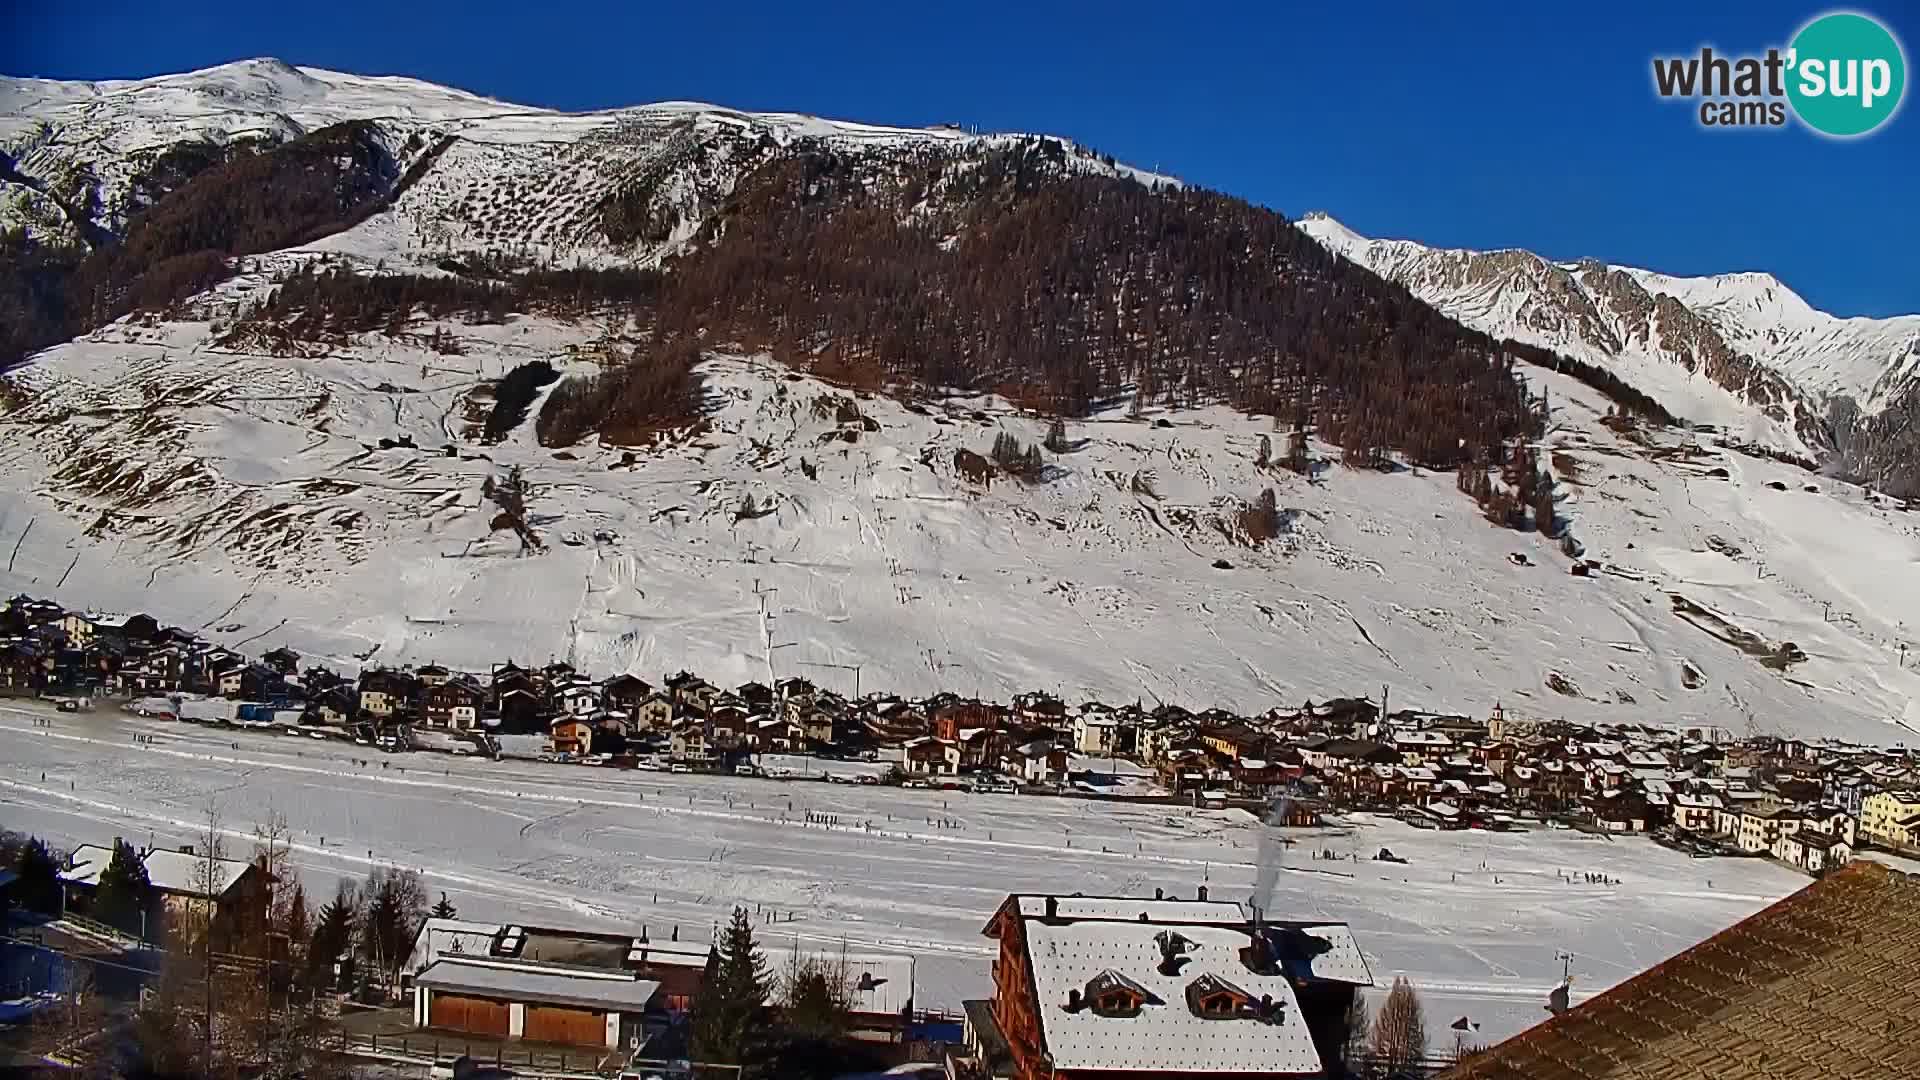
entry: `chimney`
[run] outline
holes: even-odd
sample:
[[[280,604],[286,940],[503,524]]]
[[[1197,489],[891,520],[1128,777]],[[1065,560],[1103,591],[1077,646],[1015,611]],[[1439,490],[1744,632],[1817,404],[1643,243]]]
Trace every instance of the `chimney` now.
[[[187,844],[179,845],[179,853],[190,856],[195,854],[193,845]]]
[[[676,923],[672,929],[671,936],[671,940],[676,941],[678,940],[678,928]]]
[[[1208,889],[1206,885],[1200,885],[1197,890],[1197,900],[1205,903],[1208,899]]]
[[[1049,895],[1045,900],[1045,918],[1050,919],[1057,918],[1057,898]]]
[[[1163,889],[1160,887],[1156,887],[1154,891],[1154,898],[1156,901],[1164,899]]]
[[[641,929],[640,938],[639,938],[642,943],[646,943],[648,940],[648,931],[647,927],[644,923]]]

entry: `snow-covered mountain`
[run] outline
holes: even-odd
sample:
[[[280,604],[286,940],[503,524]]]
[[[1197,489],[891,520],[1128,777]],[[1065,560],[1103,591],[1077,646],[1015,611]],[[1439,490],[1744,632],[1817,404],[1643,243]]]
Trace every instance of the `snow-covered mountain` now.
[[[189,73],[129,81],[75,82],[0,77],[0,164],[9,159],[17,176],[0,202],[0,228],[23,226],[78,237],[54,200],[81,209],[89,220],[116,232],[146,200],[142,183],[182,145],[275,144],[345,121],[370,123],[394,147],[416,154],[444,142],[405,215],[410,232],[381,239],[434,249],[513,248],[562,257],[646,257],[676,235],[608,238],[598,227],[610,201],[638,194],[656,219],[695,222],[699,198],[723,193],[753,151],[809,138],[854,151],[913,150],[952,144],[989,145],[1019,136],[971,135],[954,128],[906,129],[775,113],[749,113],[699,103],[673,102],[574,114],[514,105],[409,78],[353,75],[256,58]],[[1072,147],[1071,167],[1173,183]]]
[[[1032,137],[899,129],[679,103],[574,115],[524,108],[410,80],[351,76],[256,60],[187,75],[99,85],[0,80],[0,136],[9,170],[0,220],[58,242],[111,236],[249,139],[278,145],[344,123],[379,160],[380,209],[324,236],[230,259],[216,288],[82,332],[0,380],[0,588],[155,615],[254,651],[282,643],[325,663],[486,663],[564,656],[593,671],[695,669],[722,680],[804,672],[824,683],[1003,696],[1020,690],[1254,709],[1392,686],[1395,703],[1524,716],[1717,725],[1898,741],[1920,727],[1920,674],[1897,665],[1920,602],[1920,526],[1902,504],[1686,433],[1605,422],[1607,398],[1565,375],[1523,369],[1552,405],[1540,448],[1586,572],[1540,535],[1490,527],[1448,471],[1334,469],[1334,448],[1315,441],[1313,482],[1258,460],[1275,423],[1218,406],[1102,401],[1030,483],[970,480],[961,451],[987,454],[1000,432],[1035,442],[1047,421],[992,393],[856,393],[747,350],[708,348],[702,421],[649,444],[541,446],[530,418],[493,439],[479,431],[504,376],[537,360],[563,375],[531,403],[595,378],[649,335],[629,313],[509,310],[496,319],[434,318],[420,306],[376,328],[292,338],[234,333],[235,322],[303,267],[473,283],[471,252],[605,266],[652,265],[740,222],[736,182],[785,147],[806,143],[851,164],[831,180],[854,191],[876,163],[952,188],[985,150]],[[1822,450],[1811,396],[1819,372],[1835,394],[1877,385],[1791,293],[1684,282],[1663,289],[1641,272],[1551,265],[1524,253],[1445,253],[1359,238],[1315,219],[1314,236],[1471,325],[1564,350],[1622,373],[1676,411],[1778,449]],[[494,523],[482,483],[520,466],[545,552],[526,556]],[[1045,158],[1053,171],[1170,184],[1058,139]],[[1799,343],[1797,374],[1750,361],[1739,348],[1771,333]],[[1239,515],[1271,488],[1278,536],[1255,544]]]
[[[1431,248],[1409,240],[1368,239],[1319,211],[1302,218],[1300,228],[1333,251],[1399,283],[1452,317],[1495,336],[1533,343],[1606,367],[1690,422],[1718,427],[1745,441],[1802,457],[1823,458],[1835,451],[1847,470],[1907,492],[1920,482],[1920,466],[1895,451],[1913,445],[1905,422],[1875,432],[1872,419],[1890,411],[1902,416],[1920,406],[1920,314],[1887,318],[1841,318],[1816,310],[1771,274],[1748,272],[1689,278],[1586,260],[1565,264],[1522,250],[1481,251]]]
[[[734,681],[800,672],[851,691],[855,665],[863,688],[1007,695],[1039,687],[1070,696],[1259,708],[1391,686],[1396,702],[1479,712],[1501,700],[1509,715],[1702,724],[1901,741],[1920,723],[1920,672],[1899,670],[1894,649],[1920,605],[1920,521],[1891,503],[1769,461],[1606,428],[1606,399],[1568,378],[1538,376],[1557,404],[1550,444],[1566,515],[1599,570],[1580,578],[1545,538],[1488,527],[1446,474],[1323,469],[1317,484],[1256,463],[1264,422],[1220,408],[1129,416],[1121,409],[1069,426],[1074,450],[1051,458],[1041,483],[975,486],[954,465],[956,449],[986,450],[1001,431],[1038,441],[1047,422],[990,397],[911,403],[853,395],[753,357],[714,357],[706,367],[710,425],[641,454],[615,446],[540,447],[525,424],[497,445],[475,440],[469,418],[503,374],[531,358],[588,371],[610,328],[518,317],[501,326],[429,323],[296,357],[222,347],[204,322],[120,323],[49,351],[15,376],[30,400],[0,420],[0,587],[111,609],[139,608],[254,650],[281,643],[331,665],[567,659],[591,671],[692,669]],[[482,481],[518,465],[534,485],[530,512],[549,550],[523,557],[510,533],[494,530]],[[1242,499],[1275,489],[1283,533],[1256,548],[1232,527]],[[264,286],[286,253],[222,290],[229,298]],[[1779,672],[1762,655],[1789,640],[1808,657]],[[457,337],[457,353],[433,346],[434,331]]]

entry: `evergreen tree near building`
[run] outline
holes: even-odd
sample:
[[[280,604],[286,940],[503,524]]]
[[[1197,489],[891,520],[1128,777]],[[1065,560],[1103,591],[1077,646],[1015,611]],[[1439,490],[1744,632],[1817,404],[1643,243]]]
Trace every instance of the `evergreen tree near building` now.
[[[752,1037],[767,1003],[770,986],[767,963],[754,942],[750,917],[743,907],[735,907],[732,919],[710,961],[696,1002],[692,1028],[692,1049],[695,1060],[736,1065],[748,1061],[753,1053]]]
[[[357,893],[349,883],[342,882],[336,896],[321,908],[315,922],[306,959],[307,986],[315,990],[335,988],[333,965],[344,958],[350,964],[350,950],[359,913]]]
[[[152,890],[145,867],[131,845],[116,839],[113,853],[106,867],[101,873],[94,892],[93,918],[130,934],[145,934]]]
[[[308,909],[303,885],[296,879],[286,906],[283,929],[287,935],[290,943],[297,947],[302,946],[309,940],[312,928],[312,919]]]
[[[457,911],[455,907],[449,900],[446,893],[442,890],[439,901],[433,907],[430,912],[431,918],[449,920],[457,918]]]
[[[41,914],[54,915],[60,910],[59,862],[45,843],[36,836],[21,843],[12,865],[18,876],[15,886],[15,897],[21,908]]]

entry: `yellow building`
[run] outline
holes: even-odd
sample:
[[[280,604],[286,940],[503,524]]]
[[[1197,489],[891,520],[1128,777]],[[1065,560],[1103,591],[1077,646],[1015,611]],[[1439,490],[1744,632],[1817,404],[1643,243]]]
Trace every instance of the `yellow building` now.
[[[1920,814],[1920,791],[1878,792],[1868,797],[1862,803],[1860,823],[1860,831],[1873,840],[1884,843],[1913,843],[1911,831],[1902,824]]]

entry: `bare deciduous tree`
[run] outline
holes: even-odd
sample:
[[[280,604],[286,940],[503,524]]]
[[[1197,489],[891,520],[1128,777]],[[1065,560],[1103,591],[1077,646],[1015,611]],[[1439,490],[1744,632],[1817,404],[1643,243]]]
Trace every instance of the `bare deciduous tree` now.
[[[1391,1074],[1421,1061],[1425,1056],[1428,1044],[1422,1006],[1413,985],[1404,977],[1397,977],[1386,999],[1374,1018],[1369,1045],[1369,1053],[1374,1062]]]
[[[529,522],[527,506],[530,489],[519,466],[514,466],[503,480],[497,481],[490,475],[483,483],[483,495],[500,509],[493,522],[493,528],[510,528],[520,540],[522,553],[544,550],[543,543]]]

